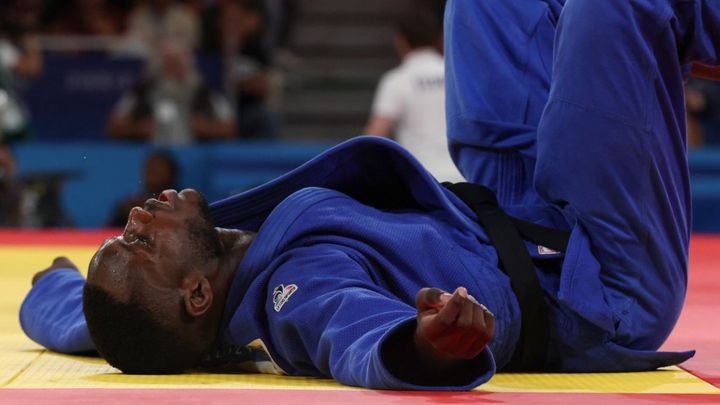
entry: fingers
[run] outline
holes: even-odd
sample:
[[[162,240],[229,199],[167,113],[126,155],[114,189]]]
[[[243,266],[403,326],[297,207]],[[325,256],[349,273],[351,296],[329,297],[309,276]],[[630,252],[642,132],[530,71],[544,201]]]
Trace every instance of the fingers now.
[[[46,275],[53,270],[62,268],[67,269],[71,269],[78,270],[77,266],[71,261],[67,257],[59,256],[54,259],[49,267],[43,270],[36,273],[31,280],[31,284],[34,285],[40,279]]]
[[[52,263],[51,268],[58,268],[62,267],[67,268],[76,268],[76,267],[67,257],[63,256],[59,256],[54,259]]]
[[[77,266],[70,260],[66,257],[62,256],[57,256],[53,261],[49,269],[66,268],[73,269],[77,270]]]
[[[483,310],[483,316],[485,323],[485,328],[487,336],[488,343],[494,338],[495,332],[495,315],[484,306],[482,306]]]
[[[416,295],[416,307],[419,313],[431,309],[435,309],[439,310],[445,306],[452,296],[443,290],[436,288],[422,288]]]
[[[495,335],[495,317],[484,305],[478,303],[463,287],[458,287],[445,305],[437,313],[427,314],[422,319],[419,313],[418,327],[422,326],[422,337],[427,340],[434,349],[441,353],[455,358],[470,359],[480,354]],[[438,292],[427,291],[428,297],[423,297],[429,301],[437,300]]]
[[[456,290],[456,294],[460,295],[462,299],[459,304],[460,307],[456,322],[457,326],[461,328],[470,328],[473,326],[475,315],[475,308],[477,304],[471,300],[468,294],[466,289],[461,287]]]
[[[463,310],[467,311],[465,303],[471,303],[468,298],[467,290],[463,287],[458,287],[452,295],[447,303],[438,313],[437,319],[444,327],[449,327],[457,323],[459,317],[463,312]]]
[[[483,305],[478,303],[479,309],[473,312],[473,327],[472,325],[474,339],[467,349],[467,353],[471,355],[476,355],[480,353],[489,342],[493,339],[495,332],[495,316]]]

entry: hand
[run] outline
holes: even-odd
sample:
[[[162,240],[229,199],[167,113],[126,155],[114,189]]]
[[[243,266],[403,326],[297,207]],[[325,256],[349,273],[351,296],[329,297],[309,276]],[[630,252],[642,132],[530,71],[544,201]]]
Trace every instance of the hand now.
[[[67,258],[63,256],[59,256],[54,259],[52,263],[48,268],[38,272],[33,276],[32,281],[32,285],[35,285],[37,281],[52,271],[57,269],[64,268],[73,269],[79,272],[78,267]]]
[[[437,361],[441,365],[449,366],[460,360],[472,359],[481,353],[494,336],[495,330],[495,317],[485,306],[480,304],[470,295],[464,287],[458,287],[452,295],[435,288],[422,288],[416,296],[417,324],[415,339],[416,348],[421,355],[426,356],[428,361]]]
[[[15,160],[10,149],[6,146],[0,144],[0,168],[4,172],[3,176],[7,178],[11,178],[14,176],[15,166]]]

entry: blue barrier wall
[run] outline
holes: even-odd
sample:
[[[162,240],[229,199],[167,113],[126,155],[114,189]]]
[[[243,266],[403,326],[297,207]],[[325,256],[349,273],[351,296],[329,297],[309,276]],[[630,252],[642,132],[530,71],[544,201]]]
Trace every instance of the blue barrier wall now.
[[[142,172],[145,158],[154,149],[146,145],[122,143],[84,141],[80,142],[39,142],[15,145],[14,150],[18,163],[18,176],[26,176],[36,174],[64,172],[71,176],[63,183],[62,206],[74,226],[85,228],[101,227],[106,224],[115,205],[128,196],[141,190]],[[176,158],[180,169],[179,182],[182,187],[197,188],[213,201],[268,181],[300,165],[330,146],[325,144],[237,143],[218,143],[166,149]]]
[[[74,175],[65,182],[62,204],[74,225],[85,228],[102,227],[108,220],[114,206],[124,198],[140,190],[140,180],[145,158],[153,149],[146,145],[122,143],[84,141],[80,142],[38,142],[16,145],[14,149],[18,162],[18,174],[23,176],[35,173],[66,172]],[[180,169],[180,186],[199,189],[212,201],[255,186],[272,179],[300,165],[330,146],[326,144],[302,145],[292,145],[280,143],[220,143],[168,149],[177,159]],[[704,149],[690,152],[689,157],[691,174],[690,178],[693,195],[693,230],[701,232],[720,232],[720,149]]]
[[[692,194],[693,216],[693,230],[700,232],[720,232],[720,148],[716,147],[709,147],[697,150],[689,152],[690,176]]]

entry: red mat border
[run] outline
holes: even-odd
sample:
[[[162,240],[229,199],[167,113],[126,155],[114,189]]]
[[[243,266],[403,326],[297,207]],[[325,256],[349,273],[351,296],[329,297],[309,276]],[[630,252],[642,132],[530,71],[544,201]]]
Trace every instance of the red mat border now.
[[[717,263],[720,263],[720,234],[698,233],[693,233],[690,240],[689,287],[684,311],[678,324],[665,345],[661,350],[679,350],[696,349],[695,357],[680,365],[682,369],[713,386],[720,389],[720,368],[717,363],[720,359],[720,347],[711,339],[696,339],[696,337],[720,336],[720,328],[716,322],[702,322],[698,324],[691,322],[685,322],[685,311],[702,311],[702,313],[714,312],[713,308],[719,303],[717,287],[720,280],[716,271]],[[720,405],[720,399],[716,402]]]
[[[512,404],[584,404],[595,405],[612,403],[633,404],[679,403],[688,404],[717,404],[720,400],[720,395],[706,394],[619,394],[513,393],[475,392],[421,392],[397,391],[286,390],[207,389],[0,389],[0,403],[45,404],[117,404],[132,403],[136,405],[151,404],[189,404],[201,403],[205,405],[240,403],[271,405],[328,404],[359,404],[366,405],[383,404],[404,405],[429,404],[473,404],[477,403]]]

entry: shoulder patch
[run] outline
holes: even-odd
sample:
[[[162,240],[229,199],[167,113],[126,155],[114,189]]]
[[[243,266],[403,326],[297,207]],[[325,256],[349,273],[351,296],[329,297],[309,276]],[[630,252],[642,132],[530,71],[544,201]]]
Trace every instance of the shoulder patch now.
[[[275,288],[273,292],[273,297],[274,311],[279,312],[292,295],[298,288],[295,284],[291,284],[285,285],[281,284]]]

